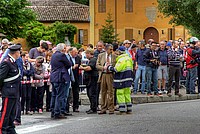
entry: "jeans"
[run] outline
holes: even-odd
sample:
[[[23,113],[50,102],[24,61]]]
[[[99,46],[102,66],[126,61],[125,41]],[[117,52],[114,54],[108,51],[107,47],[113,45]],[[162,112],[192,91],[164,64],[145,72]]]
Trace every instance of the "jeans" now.
[[[198,77],[198,93],[200,93],[200,63],[198,66],[197,72],[198,71],[197,73]]]
[[[138,69],[136,70],[136,74],[134,84],[134,92],[137,92],[138,90],[138,82],[141,76],[142,73],[142,81],[141,92],[144,92],[145,86],[145,80],[146,70],[146,66],[144,66],[138,65]]]
[[[151,93],[152,92],[151,89],[151,83],[153,79],[153,89],[154,93],[158,94],[156,93],[158,93],[158,88],[157,73],[157,68],[147,67],[146,66],[146,71],[147,85],[147,93]]]
[[[195,93],[195,83],[197,76],[197,67],[193,67],[195,68],[189,68],[188,70],[186,84],[186,92],[191,93]]]
[[[59,116],[61,113],[61,108],[65,95],[66,85],[63,81],[63,83],[52,83],[52,93],[51,104],[50,108],[51,106],[51,116]]]
[[[70,89],[69,91],[70,83],[70,82],[66,82],[65,85],[64,93],[64,97],[62,103],[61,113],[67,112],[66,109],[67,102],[69,94]]]

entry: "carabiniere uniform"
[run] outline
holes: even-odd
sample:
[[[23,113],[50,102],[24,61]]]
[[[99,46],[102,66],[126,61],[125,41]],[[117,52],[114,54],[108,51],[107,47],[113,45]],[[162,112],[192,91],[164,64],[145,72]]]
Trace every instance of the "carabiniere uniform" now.
[[[15,127],[13,123],[15,117],[16,105],[16,100],[19,93],[20,76],[20,72],[14,58],[12,57],[8,54],[8,56],[4,59],[0,65],[0,86],[2,94],[2,107],[1,112],[0,129],[0,133],[16,133],[14,129]]]

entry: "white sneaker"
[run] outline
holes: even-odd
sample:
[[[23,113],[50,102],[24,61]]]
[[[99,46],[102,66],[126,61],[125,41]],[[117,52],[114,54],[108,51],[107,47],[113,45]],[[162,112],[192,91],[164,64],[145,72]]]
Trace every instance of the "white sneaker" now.
[[[167,94],[167,90],[165,90],[164,89],[163,94]]]
[[[87,93],[86,88],[80,93],[82,94],[86,94]]]

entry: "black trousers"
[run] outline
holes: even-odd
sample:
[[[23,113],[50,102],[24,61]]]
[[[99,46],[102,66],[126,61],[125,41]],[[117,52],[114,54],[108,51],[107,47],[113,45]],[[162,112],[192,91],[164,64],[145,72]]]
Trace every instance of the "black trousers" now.
[[[72,87],[73,101],[73,112],[74,110],[79,108],[79,86],[78,81],[72,83]]]
[[[169,74],[168,89],[168,93],[171,93],[171,89],[173,84],[173,77],[175,77],[175,94],[179,93],[179,86],[180,72],[180,66],[169,66]]]
[[[49,86],[50,88],[49,84],[48,86],[46,81],[44,84],[44,92],[46,92],[46,111],[49,111],[50,109],[51,96],[51,92],[49,90]]]
[[[87,95],[89,99],[90,103],[90,109],[94,111],[95,113],[97,110],[97,83],[98,77],[93,77],[91,78],[91,82],[87,87]]]
[[[26,112],[30,111],[31,96],[32,88],[31,89],[31,84],[22,84],[22,90],[21,105],[21,111],[25,112],[23,111],[26,110]],[[24,109],[25,107],[25,103],[26,105],[26,109]]]
[[[2,105],[1,114],[0,129],[1,132],[0,133],[5,134],[16,134],[15,127],[13,123],[14,119],[15,119],[16,111],[16,105],[17,99],[15,98],[2,98]]]
[[[44,91],[44,86],[40,87],[32,87],[31,103],[31,111],[33,111],[34,112],[40,110],[38,109],[43,109],[43,105]]]
[[[20,83],[19,88],[19,93],[17,98],[16,107],[15,121],[19,122],[20,124],[21,122],[21,100],[22,90],[22,86]]]

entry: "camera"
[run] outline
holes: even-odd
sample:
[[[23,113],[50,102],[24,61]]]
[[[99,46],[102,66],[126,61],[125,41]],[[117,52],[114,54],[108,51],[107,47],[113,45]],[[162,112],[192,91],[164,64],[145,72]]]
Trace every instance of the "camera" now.
[[[161,57],[157,56],[153,56],[153,60],[155,60],[151,63],[154,64],[155,66],[159,66],[160,63],[159,58]]]

